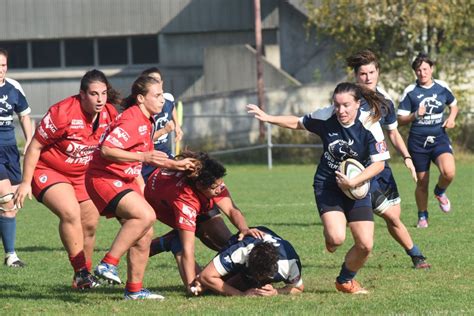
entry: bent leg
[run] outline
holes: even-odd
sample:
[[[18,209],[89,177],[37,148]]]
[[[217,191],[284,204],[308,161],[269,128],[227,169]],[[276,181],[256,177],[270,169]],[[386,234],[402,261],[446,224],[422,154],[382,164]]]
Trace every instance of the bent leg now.
[[[84,251],[89,268],[92,261],[95,242],[96,236],[96,231],[99,220],[100,215],[97,209],[91,200],[87,200],[80,203],[81,215],[81,223],[83,231],[83,243]]]
[[[440,172],[438,182],[438,186],[443,189],[447,188],[453,180],[455,176],[455,163],[454,156],[450,153],[443,153],[437,157],[435,162]]]
[[[322,214],[321,218],[324,228],[323,234],[325,238],[326,248],[329,252],[335,252],[338,247],[343,244],[346,237],[346,225],[347,221],[344,213],[339,211],[329,211]]]
[[[225,246],[232,235],[230,231],[223,220],[221,215],[217,215],[199,223],[197,233],[196,231],[196,236],[209,248],[216,251],[219,251]]]
[[[355,222],[350,222],[349,227],[352,233],[354,241],[354,245],[347,253],[345,257],[345,264],[347,268],[351,271],[356,272],[362,267],[368,258],[371,252],[373,247],[374,233],[374,222],[370,221],[357,221]]]
[[[413,242],[411,237],[406,227],[402,222],[400,218],[401,209],[399,203],[388,208],[381,216],[385,221],[387,225],[387,228],[390,234],[405,250],[409,250],[413,248]]]

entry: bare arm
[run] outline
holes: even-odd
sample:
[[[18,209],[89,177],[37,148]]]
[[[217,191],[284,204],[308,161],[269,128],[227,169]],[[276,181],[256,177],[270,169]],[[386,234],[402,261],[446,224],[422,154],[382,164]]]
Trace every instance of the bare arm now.
[[[455,120],[457,116],[459,110],[457,106],[456,105],[452,105],[451,107],[450,105],[450,113],[448,117],[443,124],[443,127],[448,129],[456,127],[455,126]]]
[[[264,233],[256,229],[250,229],[247,224],[245,218],[239,208],[235,204],[231,198],[232,197],[225,197],[220,199],[216,204],[219,208],[229,219],[232,223],[240,232],[239,236],[239,240],[248,235],[259,239],[263,238]]]
[[[228,296],[243,296],[246,294],[233,287],[224,281],[221,276],[216,269],[212,260],[203,270],[198,277],[198,281],[205,287],[210,289],[220,294]]]
[[[405,143],[403,139],[398,130],[398,129],[394,128],[396,129],[390,130],[388,131],[388,135],[390,140],[393,145],[404,159],[405,166],[410,170],[411,175],[415,182],[417,182],[417,177],[415,168],[412,160]]]
[[[303,284],[299,285],[301,286],[296,287],[290,284],[285,286],[281,288],[274,288],[272,284],[267,284],[259,288],[254,289],[256,295],[263,296],[287,295],[295,294],[299,294],[303,292],[304,288]]]
[[[336,180],[338,185],[341,189],[345,189],[354,188],[371,179],[378,174],[384,169],[384,161],[378,161],[374,162],[370,165],[362,172],[354,178],[350,179],[345,175],[339,171],[335,171],[336,175]]]
[[[155,131],[153,136],[153,140],[154,142],[156,141],[162,136],[169,133],[175,129],[175,123],[172,121],[168,121],[163,128],[161,128]]]
[[[269,115],[262,110],[256,105],[248,104],[247,107],[247,112],[250,114],[254,114],[255,118],[263,122],[267,122],[278,126],[290,129],[305,129],[300,122],[298,117],[294,116],[277,116]]]
[[[31,142],[32,138],[32,124],[31,119],[29,115],[25,115],[23,116],[19,116],[19,120],[25,139],[25,144],[23,152],[23,154],[25,154],[28,147]]]
[[[28,196],[31,200],[31,182],[33,177],[34,171],[39,160],[41,152],[43,145],[37,140],[33,138],[30,144],[27,149],[24,159],[23,166],[23,174],[22,181],[16,191],[14,198],[14,204],[21,208],[23,207],[25,197]]]
[[[191,292],[191,288],[196,277],[196,270],[195,253],[194,255],[195,247],[195,236],[194,232],[185,230],[179,229],[179,233],[180,239],[182,243],[183,248],[181,261],[183,276],[183,281],[186,286],[188,293],[195,294]]]
[[[174,122],[175,128],[175,142],[179,142],[182,139],[183,135],[184,135],[179,122],[178,120],[176,107],[174,107],[172,113],[172,118]]]

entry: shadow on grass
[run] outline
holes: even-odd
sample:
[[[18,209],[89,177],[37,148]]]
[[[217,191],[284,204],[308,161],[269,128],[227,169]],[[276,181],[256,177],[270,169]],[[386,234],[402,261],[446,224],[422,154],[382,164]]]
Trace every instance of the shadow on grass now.
[[[265,226],[269,227],[269,228],[273,226],[288,227],[305,227],[318,226],[322,226],[322,223],[318,222],[314,223],[315,222],[305,223],[299,223],[283,222],[275,223],[271,222],[268,222],[264,223],[260,226]]]
[[[59,251],[64,251],[66,250],[62,247],[55,247],[37,246],[28,246],[24,247],[16,247],[16,249],[15,250],[19,252],[40,252]],[[100,248],[98,249],[94,249],[95,252],[105,252],[109,250],[105,248]]]

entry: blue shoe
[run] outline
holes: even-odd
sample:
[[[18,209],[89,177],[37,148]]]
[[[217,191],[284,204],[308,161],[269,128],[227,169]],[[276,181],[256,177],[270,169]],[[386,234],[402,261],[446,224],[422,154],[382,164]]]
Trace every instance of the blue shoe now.
[[[118,275],[117,268],[116,266],[102,262],[100,262],[96,267],[94,271],[94,273],[98,278],[103,279],[110,283],[111,284],[120,284],[122,283]]]
[[[154,300],[164,300],[165,297],[159,294],[153,293],[151,292],[147,289],[142,288],[140,291],[136,292],[131,292],[127,290],[125,290],[124,297],[125,300],[141,300],[145,299]]]

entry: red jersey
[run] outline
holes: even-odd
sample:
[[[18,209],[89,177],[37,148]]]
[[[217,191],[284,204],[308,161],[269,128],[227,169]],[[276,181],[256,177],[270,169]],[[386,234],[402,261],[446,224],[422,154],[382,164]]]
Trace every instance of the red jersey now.
[[[117,148],[131,152],[147,152],[153,150],[152,134],[153,128],[153,118],[149,118],[145,116],[138,106],[135,105],[130,107],[120,114],[110,128],[101,146],[106,146],[112,148]],[[98,149],[94,154],[88,172],[95,176],[113,176],[121,179],[126,182],[132,181],[141,174],[142,163],[138,161],[130,162],[115,162],[102,157]]]
[[[35,132],[34,138],[44,146],[38,162],[38,166],[49,168],[60,172],[69,177],[80,176],[84,174],[95,150],[99,143],[102,136],[106,131],[110,124],[118,114],[116,108],[111,104],[107,103],[98,115],[98,121],[91,122],[89,117],[81,108],[79,95],[75,95],[67,98],[51,106],[46,115],[44,116]]]
[[[213,207],[214,201],[207,198],[186,182],[186,179],[182,172],[159,168],[152,173],[147,182],[144,195],[146,200],[153,208],[158,220],[173,228],[196,232],[196,219],[197,215],[208,212]]]

